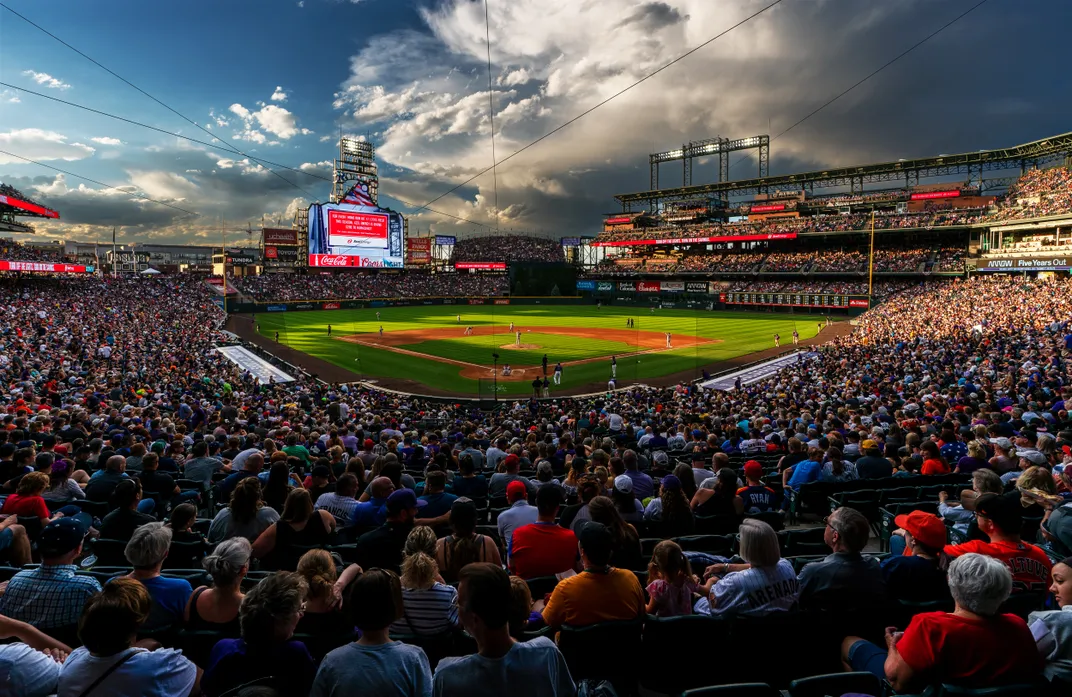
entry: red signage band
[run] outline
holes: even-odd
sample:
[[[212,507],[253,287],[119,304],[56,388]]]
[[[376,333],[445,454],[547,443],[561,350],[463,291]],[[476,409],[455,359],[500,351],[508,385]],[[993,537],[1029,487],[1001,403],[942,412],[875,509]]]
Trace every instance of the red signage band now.
[[[949,190],[945,191],[938,191],[920,192],[911,194],[910,200],[918,200],[939,199],[959,197],[962,193],[958,190]]]
[[[751,206],[750,210],[751,213],[756,213],[780,211],[784,211],[786,206],[783,204],[772,204],[768,205]]]
[[[472,269],[481,270],[506,270],[507,266],[505,262],[459,262],[454,264],[455,270],[468,270]]]
[[[83,265],[59,263],[31,262],[22,261],[0,261],[0,271],[48,272],[57,273],[87,273],[87,268]]]
[[[337,210],[328,210],[328,230],[329,238],[342,238],[355,240],[353,242],[329,240],[332,245],[338,244],[343,246],[352,244],[357,245],[365,244],[366,240],[386,240],[388,233],[388,216],[381,214],[370,214],[357,212]]]
[[[622,247],[648,245],[677,244],[694,244],[719,242],[740,241],[786,240],[796,239],[798,233],[792,232],[782,233],[752,234],[744,235],[729,235],[693,238],[642,239],[634,240],[622,240],[599,242],[593,242],[591,246],[616,247]]]
[[[341,268],[342,267],[361,267],[361,257],[354,255],[332,254],[310,254],[308,260],[309,266]]]
[[[605,219],[604,224],[622,224],[629,223],[633,222],[633,218],[629,217],[614,217]]]
[[[50,218],[58,219],[60,216],[57,212],[39,205],[26,201],[5,195],[0,194],[0,204],[4,204]]]

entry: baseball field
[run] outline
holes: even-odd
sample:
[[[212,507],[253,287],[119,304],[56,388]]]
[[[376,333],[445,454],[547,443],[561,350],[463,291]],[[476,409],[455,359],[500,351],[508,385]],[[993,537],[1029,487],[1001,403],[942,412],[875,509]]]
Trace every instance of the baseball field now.
[[[803,340],[816,336],[820,317],[778,314],[657,309],[631,307],[452,305],[270,313],[256,314],[254,328],[270,344],[278,343],[354,373],[353,379],[373,380],[392,387],[436,394],[478,396],[497,388],[499,396],[532,395],[532,379],[543,377],[542,358],[547,355],[547,376],[553,380],[555,365],[562,363],[561,384],[551,384],[551,395],[604,390],[612,373],[611,357],[617,358],[616,375],[619,384],[658,379],[693,379],[707,366],[774,347],[773,334],[780,333],[782,346],[791,345],[794,328]]]

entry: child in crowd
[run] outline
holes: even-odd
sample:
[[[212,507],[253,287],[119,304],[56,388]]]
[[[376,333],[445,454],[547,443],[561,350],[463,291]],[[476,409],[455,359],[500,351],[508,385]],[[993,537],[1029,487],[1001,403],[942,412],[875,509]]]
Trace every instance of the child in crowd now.
[[[658,617],[669,617],[692,614],[693,593],[703,592],[692,573],[690,565],[680,546],[672,540],[664,540],[656,545],[648,570],[648,582],[647,590],[650,598],[645,611]]]

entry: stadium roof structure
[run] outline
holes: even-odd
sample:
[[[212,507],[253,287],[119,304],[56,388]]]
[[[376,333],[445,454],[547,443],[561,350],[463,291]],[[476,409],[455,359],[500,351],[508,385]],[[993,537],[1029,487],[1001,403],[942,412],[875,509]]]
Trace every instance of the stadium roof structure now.
[[[11,186],[0,184],[0,232],[11,232],[30,233],[34,231],[33,227],[17,221],[15,217],[27,217],[47,219],[59,219],[59,213],[34,202],[19,191]]]
[[[633,209],[634,204],[645,202],[650,212],[657,212],[660,203],[704,197],[739,196],[784,191],[808,191],[828,187],[847,187],[854,193],[862,192],[865,184],[880,182],[903,182],[906,187],[918,185],[921,179],[967,174],[969,182],[982,183],[983,172],[1018,169],[1022,172],[1045,163],[1065,158],[1072,154],[1072,133],[1065,133],[1013,147],[925,158],[905,159],[889,162],[827,169],[795,174],[769,176],[615,195],[615,199],[621,203],[623,212],[641,212]],[[1001,180],[1006,184],[1012,180]]]

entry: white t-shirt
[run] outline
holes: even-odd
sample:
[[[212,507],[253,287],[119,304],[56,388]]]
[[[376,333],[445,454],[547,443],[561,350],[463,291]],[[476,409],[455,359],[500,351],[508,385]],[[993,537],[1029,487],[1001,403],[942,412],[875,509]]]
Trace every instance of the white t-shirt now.
[[[44,697],[55,693],[62,666],[49,656],[22,643],[0,645],[0,695],[18,695],[22,697]]]
[[[433,681],[433,697],[464,695],[468,697],[499,697],[507,694],[513,697],[573,697],[576,693],[576,687],[570,675],[564,658],[552,641],[544,636],[525,642],[515,643],[507,654],[498,659],[485,658],[477,654],[464,657],[442,659],[436,669]]]
[[[123,656],[132,651],[135,655],[114,671],[93,690],[93,697],[129,697],[134,694],[143,697],[183,697],[189,694],[195,682],[197,669],[191,661],[183,656],[180,650],[162,648],[152,652],[142,649],[133,649],[108,657],[92,656],[84,646],[72,651],[64,664],[59,678],[58,697],[79,697],[102,674]]]

